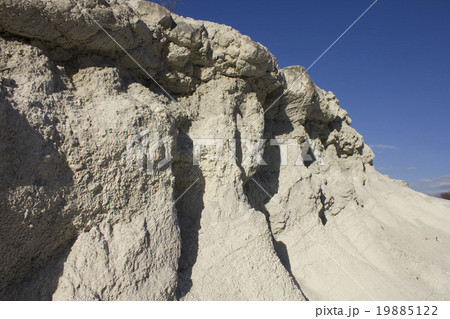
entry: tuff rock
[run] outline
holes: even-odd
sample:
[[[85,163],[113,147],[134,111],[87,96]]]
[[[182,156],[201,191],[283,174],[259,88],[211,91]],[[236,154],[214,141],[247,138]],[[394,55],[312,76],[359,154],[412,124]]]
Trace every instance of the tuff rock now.
[[[353,128],[347,112],[341,108],[335,95],[318,88],[300,65],[280,69],[268,49],[228,26],[181,17],[152,2],[107,0],[0,0],[0,253],[0,295],[2,300],[283,300],[448,299],[450,295],[448,250],[450,246],[450,204],[421,194],[377,172],[372,164],[375,155]],[[313,144],[311,160],[299,162],[300,146],[308,140]],[[142,143],[149,136],[165,138],[162,147],[143,149]],[[220,142],[201,146],[196,159],[196,142],[213,140]],[[262,141],[261,148],[252,151],[252,142]],[[155,165],[171,154],[170,164]]]

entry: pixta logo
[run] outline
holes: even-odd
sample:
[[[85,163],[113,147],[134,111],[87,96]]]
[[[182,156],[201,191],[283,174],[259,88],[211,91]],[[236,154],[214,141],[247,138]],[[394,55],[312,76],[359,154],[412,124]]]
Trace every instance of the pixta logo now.
[[[307,165],[316,162],[321,166],[325,165],[320,148],[313,140],[308,139],[301,146],[295,139],[243,139],[239,140],[233,139],[207,139],[193,138],[192,153],[192,166],[199,166],[201,162],[206,160],[210,162],[228,162],[229,165],[240,165],[244,166],[255,165],[275,165],[275,163],[266,162],[263,158],[264,151],[270,147],[274,147],[278,148],[279,156],[278,166],[288,166],[289,152],[296,152],[295,156],[295,162],[290,164],[296,166]],[[171,136],[163,136],[157,132],[152,132],[147,129],[129,138],[127,142],[127,165],[130,167],[135,167],[150,174],[154,173],[156,169],[161,169],[171,162],[172,158],[171,150],[173,140]],[[238,159],[238,152],[240,155]]]

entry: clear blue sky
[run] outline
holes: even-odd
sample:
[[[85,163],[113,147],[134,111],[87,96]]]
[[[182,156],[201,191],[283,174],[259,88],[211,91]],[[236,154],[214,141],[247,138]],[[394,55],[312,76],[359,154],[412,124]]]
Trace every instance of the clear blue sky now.
[[[450,150],[450,0],[379,0],[365,16],[308,72],[317,85],[336,94],[342,107],[348,111],[353,120],[353,127],[363,135],[366,143],[372,146],[376,156],[374,163],[378,170],[395,178],[407,180],[414,189],[429,193],[450,189],[450,170],[449,166]],[[185,16],[227,24],[266,46],[276,57],[280,67],[299,64],[308,67],[374,0],[321,0],[235,1],[178,0],[175,9],[175,13]]]

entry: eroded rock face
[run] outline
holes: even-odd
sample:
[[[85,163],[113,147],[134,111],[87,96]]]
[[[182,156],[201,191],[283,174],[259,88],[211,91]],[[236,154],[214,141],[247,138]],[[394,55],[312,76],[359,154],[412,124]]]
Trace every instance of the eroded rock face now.
[[[445,299],[449,297],[448,278],[449,218],[450,208],[446,202],[421,195],[378,173],[372,167],[373,153],[351,126],[351,121],[334,94],[318,88],[300,65],[279,70],[275,59],[265,47],[227,26],[180,17],[155,4],[142,1],[87,0],[76,3],[72,1],[0,1],[0,173],[0,250],[4,261],[0,267],[0,295],[2,299],[65,300],[289,300],[322,299]],[[315,148],[310,161],[298,160],[303,142],[311,140]],[[152,149],[153,142],[162,138],[165,142]],[[171,153],[172,161],[158,166]]]

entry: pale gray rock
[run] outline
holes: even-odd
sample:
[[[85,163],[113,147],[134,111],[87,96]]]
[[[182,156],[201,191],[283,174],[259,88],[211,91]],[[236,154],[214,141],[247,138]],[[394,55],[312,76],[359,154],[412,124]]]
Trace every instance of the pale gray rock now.
[[[91,0],[75,1],[0,0],[0,250],[3,262],[0,268],[0,298],[6,300],[270,300],[449,299],[449,263],[446,257],[449,246],[450,204],[418,193],[376,172],[372,165],[374,154],[351,125],[352,121],[333,93],[319,89],[301,66],[280,69],[268,49],[228,26],[181,17],[153,3],[142,1]],[[254,151],[249,146],[262,139],[290,140],[298,145],[311,140],[315,148],[310,161],[298,160],[301,148],[289,144],[286,164],[281,149],[266,142]],[[168,137],[163,148],[152,149],[145,155],[139,152],[139,143],[156,131],[159,138]],[[216,139],[217,145],[202,145],[195,159],[195,144],[202,139]],[[171,152],[172,162],[156,166]],[[262,159],[269,165],[259,165],[255,160]]]

